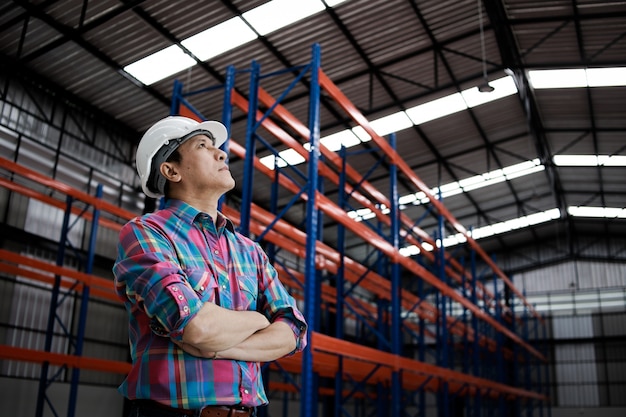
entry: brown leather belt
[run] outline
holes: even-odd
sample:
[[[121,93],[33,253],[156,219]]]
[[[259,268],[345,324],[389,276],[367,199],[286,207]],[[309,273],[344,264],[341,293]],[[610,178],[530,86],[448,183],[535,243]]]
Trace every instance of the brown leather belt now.
[[[150,400],[133,400],[132,404],[141,409],[153,409],[161,411],[166,411],[172,414],[173,417],[176,416],[185,415],[203,417],[248,417],[252,415],[253,408],[241,406],[226,406],[222,405],[208,406],[204,407],[199,413],[195,410],[175,408]]]

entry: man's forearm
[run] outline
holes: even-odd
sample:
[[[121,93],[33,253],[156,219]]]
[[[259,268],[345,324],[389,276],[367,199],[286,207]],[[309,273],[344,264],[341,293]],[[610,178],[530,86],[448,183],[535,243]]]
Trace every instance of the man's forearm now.
[[[206,303],[191,321],[187,325],[184,330],[183,341],[201,351],[223,351],[239,344],[255,333],[269,326],[269,321],[261,314],[255,311],[237,311],[225,309],[212,303]]]
[[[255,333],[237,345],[229,349],[222,351],[218,351],[217,358],[240,360],[244,361],[263,362],[271,361],[282,357],[293,351],[296,347],[296,337],[289,325],[284,322],[275,322],[269,326]]]

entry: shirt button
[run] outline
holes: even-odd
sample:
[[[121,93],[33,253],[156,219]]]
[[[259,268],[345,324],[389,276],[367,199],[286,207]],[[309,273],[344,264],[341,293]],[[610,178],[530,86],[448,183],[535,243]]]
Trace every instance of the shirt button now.
[[[201,286],[200,289],[202,291],[204,291],[205,287],[203,286]]]
[[[178,298],[179,300],[183,300],[184,298],[184,296],[183,295],[179,295]]]
[[[215,250],[214,253],[214,254],[218,255],[219,254],[219,250]]]
[[[244,391],[245,394],[248,394],[249,392],[246,388]]]
[[[173,288],[172,286],[172,291],[176,291],[174,292],[178,291],[178,287],[174,286]]]
[[[226,285],[222,285],[222,288],[225,289],[226,289]]]
[[[188,306],[184,306],[183,309],[184,312],[188,312],[189,311],[189,307]]]

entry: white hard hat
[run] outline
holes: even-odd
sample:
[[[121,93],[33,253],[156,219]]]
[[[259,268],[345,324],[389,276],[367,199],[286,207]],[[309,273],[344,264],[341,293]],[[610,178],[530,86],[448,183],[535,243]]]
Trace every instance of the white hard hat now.
[[[188,139],[199,134],[205,134],[214,141],[214,146],[219,148],[226,140],[228,136],[226,127],[222,123],[215,121],[198,122],[190,118],[179,116],[169,116],[157,122],[145,132],[138,146],[136,154],[136,166],[144,193],[150,197],[157,198],[163,195],[166,180],[162,176],[159,171],[161,163],[166,161],[176,148]]]

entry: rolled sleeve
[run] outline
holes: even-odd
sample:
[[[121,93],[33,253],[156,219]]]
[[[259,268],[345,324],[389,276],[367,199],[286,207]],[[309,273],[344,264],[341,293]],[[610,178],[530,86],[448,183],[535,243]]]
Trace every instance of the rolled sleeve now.
[[[271,322],[285,322],[292,330],[296,338],[296,348],[287,355],[289,356],[302,351],[307,345],[307,325],[301,313],[291,307],[283,310],[274,316]]]
[[[181,340],[184,327],[203,305],[197,294],[188,283],[184,272],[178,262],[171,244],[162,234],[143,224],[130,222],[121,230],[118,259],[114,267],[117,293],[124,301],[144,310],[150,321],[150,328],[157,335]]]
[[[175,340],[181,341],[184,329],[187,324],[199,310],[202,304],[194,290],[187,284],[179,280],[178,277],[170,277],[173,279],[166,279],[163,288],[155,291],[156,296],[154,302],[149,304],[153,307],[149,311],[146,306],[146,311],[149,316],[153,317],[153,327],[159,325],[162,334],[158,332],[151,326],[152,330],[159,335],[171,338]]]

